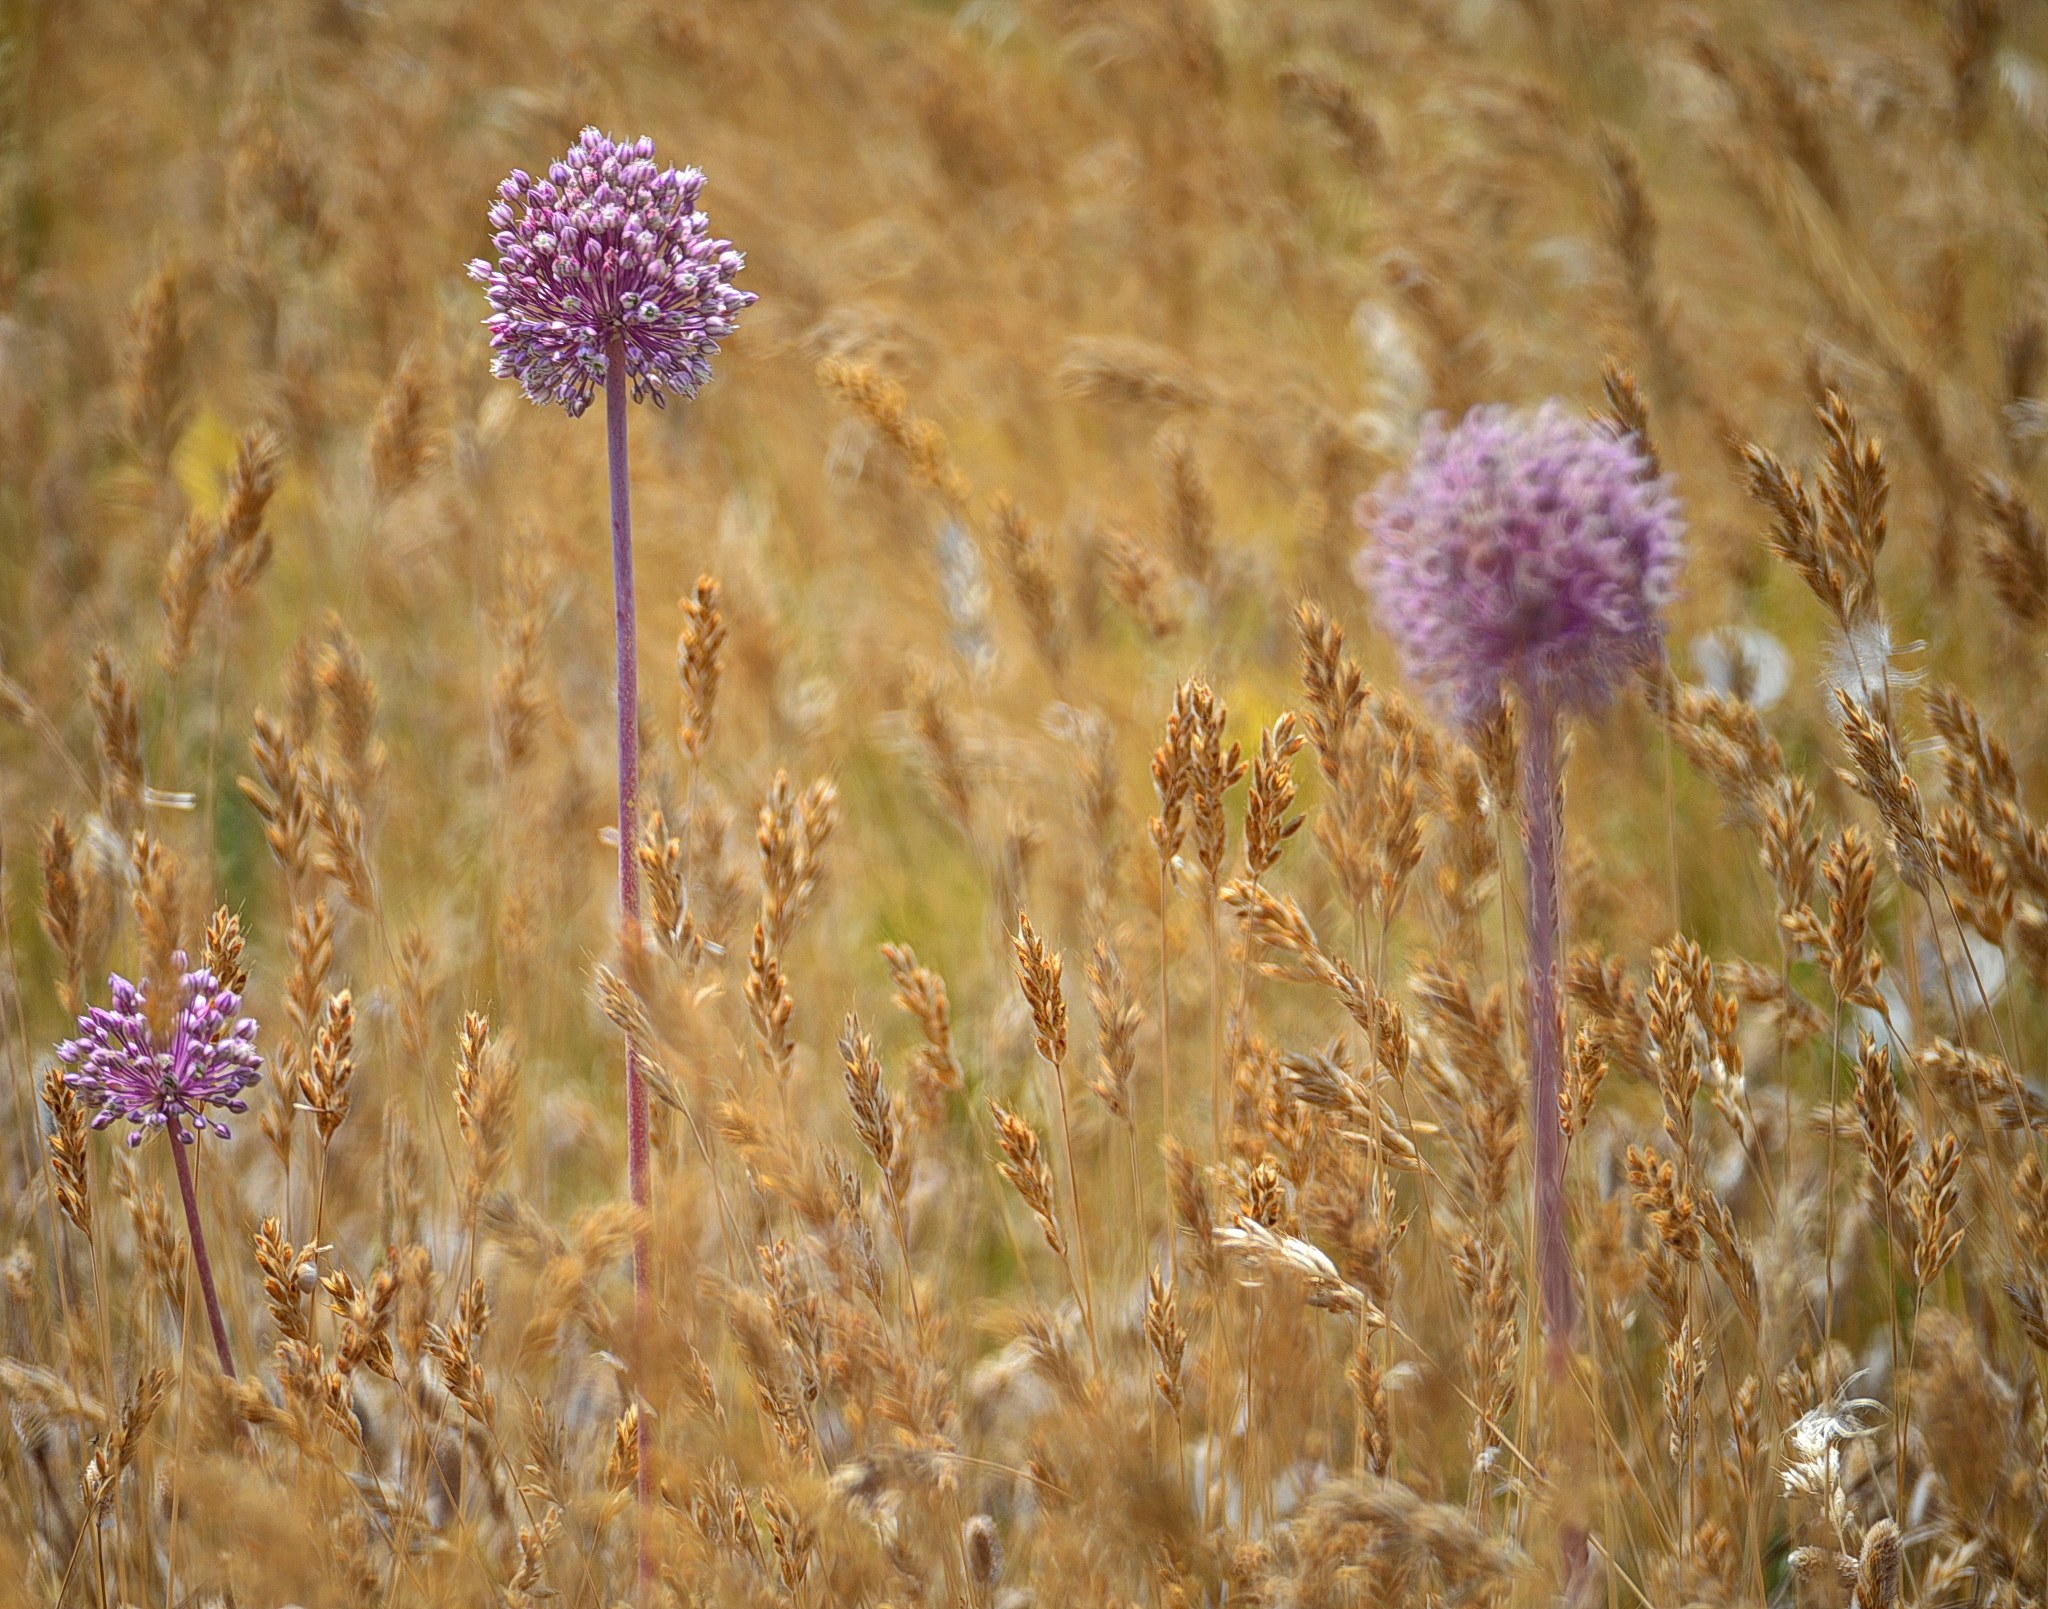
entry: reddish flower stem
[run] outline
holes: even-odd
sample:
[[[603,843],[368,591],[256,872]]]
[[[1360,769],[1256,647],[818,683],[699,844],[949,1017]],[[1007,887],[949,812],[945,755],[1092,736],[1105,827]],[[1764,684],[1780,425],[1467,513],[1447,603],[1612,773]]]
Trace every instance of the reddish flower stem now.
[[[1535,1137],[1532,1236],[1546,1331],[1554,1348],[1568,1342],[1577,1322],[1577,1303],[1566,1235],[1563,1190],[1564,1149],[1559,1117],[1562,1029],[1558,955],[1560,866],[1563,833],[1561,783],[1557,761],[1558,720],[1540,698],[1531,698],[1523,751],[1523,836],[1528,889],[1525,907],[1531,1121]]]
[[[187,1156],[188,1139],[175,1115],[170,1115],[167,1127],[184,1207],[197,1275],[204,1297],[212,1334],[222,1372],[229,1379],[236,1377],[223,1317],[217,1294],[206,1243],[202,1230],[192,1169]]]
[[[612,549],[615,593],[618,783],[617,825],[621,935],[628,956],[639,946],[641,917],[636,858],[638,766],[637,674],[633,560],[627,450],[627,377],[622,341],[614,335],[607,352],[606,397]],[[635,1041],[629,1032],[625,1039],[630,1197],[639,1214],[633,1241],[636,1351],[645,1348],[650,1332],[650,1260],[647,1223],[649,1204],[649,1118],[647,1094]],[[650,1421],[644,1412],[639,1421],[637,1497],[640,1526],[639,1570],[643,1596],[652,1579]]]

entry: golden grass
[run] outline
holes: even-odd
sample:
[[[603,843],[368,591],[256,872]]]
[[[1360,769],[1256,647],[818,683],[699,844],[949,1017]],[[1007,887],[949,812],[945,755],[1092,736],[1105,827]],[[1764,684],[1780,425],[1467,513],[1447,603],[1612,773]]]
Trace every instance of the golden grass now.
[[[9,1121],[0,1148],[0,1598],[38,1604],[1328,1604],[2030,1604],[2048,1593],[2048,1230],[2043,689],[2048,28],[2023,5],[1125,0],[568,5],[562,3],[9,6],[0,59],[0,1030]],[[1557,1113],[1525,1110],[1514,722],[1456,733],[1405,694],[1352,575],[1354,499],[1404,458],[1424,413],[1561,395],[1644,436],[1684,497],[1693,548],[1666,675],[1574,731],[1568,766],[1566,1075]],[[499,178],[547,162],[589,121],[708,171],[705,205],[759,294],[701,398],[631,422],[642,610],[645,933],[617,941],[601,434],[491,380],[470,258]],[[246,984],[267,1067],[234,1138],[193,1152],[237,1380],[216,1369],[166,1149],[94,1134],[53,1053],[111,970],[164,982],[180,949]],[[1528,1269],[1531,1122],[1563,1125],[1580,1330],[1546,1347]],[[1789,651],[1790,688],[1705,684],[1696,633],[1760,627]],[[633,1035],[654,1097],[652,1212],[625,1205],[621,1038]],[[655,1322],[636,1333],[626,1255],[650,1237]]]

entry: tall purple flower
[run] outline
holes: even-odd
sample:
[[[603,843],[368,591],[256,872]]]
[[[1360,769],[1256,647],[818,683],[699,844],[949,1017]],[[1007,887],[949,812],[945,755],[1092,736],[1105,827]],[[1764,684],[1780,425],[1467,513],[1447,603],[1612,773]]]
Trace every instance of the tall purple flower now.
[[[618,144],[589,127],[542,181],[515,169],[488,213],[499,261],[472,260],[468,274],[487,287],[494,375],[518,379],[528,399],[581,415],[607,377],[615,345],[630,379],[633,399],[664,405],[667,392],[691,398],[710,377],[709,359],[733,329],[733,316],[758,298],[730,283],[745,261],[729,242],[710,236],[706,215],[694,209],[705,178],[697,169],[656,168],[651,139]]]
[[[1359,517],[1375,540],[1360,557],[1360,575],[1377,599],[1382,625],[1400,646],[1408,670],[1461,722],[1479,717],[1510,687],[1561,712],[1596,708],[1630,667],[1656,660],[1662,644],[1660,610],[1672,599],[1683,558],[1683,526],[1667,480],[1654,476],[1639,449],[1552,401],[1530,413],[1479,407],[1453,428],[1431,419],[1406,474],[1389,476],[1360,504]]]
[[[222,1372],[232,1379],[235,1371],[200,1218],[188,1148],[202,1132],[230,1139],[230,1129],[209,1108],[238,1115],[247,1109],[239,1095],[258,1081],[263,1060],[255,1050],[256,1021],[236,1015],[242,1000],[205,968],[187,972],[185,953],[179,950],[172,959],[180,974],[180,1005],[166,1044],[158,1045],[145,1011],[148,980],[136,985],[117,975],[110,976],[111,1008],[91,1008],[78,1018],[79,1037],[59,1044],[57,1058],[71,1068],[64,1082],[100,1108],[90,1126],[100,1130],[121,1119],[133,1124],[127,1143],[137,1146],[152,1128],[168,1131],[194,1254],[194,1262]]]
[[[613,569],[618,757],[618,873],[622,940],[629,949],[640,942],[641,916],[636,864],[638,759],[636,635],[627,443],[627,398],[664,405],[669,392],[691,399],[710,376],[709,361],[739,311],[758,299],[729,283],[745,262],[694,207],[704,181],[698,169],[655,168],[651,139],[621,145],[590,128],[540,182],[517,170],[503,183],[489,213],[499,262],[472,261],[469,275],[487,286],[494,374],[518,379],[528,399],[582,415],[599,383],[605,388]],[[625,1041],[629,1190],[645,1221],[650,1204],[649,1112],[637,1046],[629,1033]],[[652,1585],[650,1415],[641,1416],[638,1491],[641,1519],[639,1566],[643,1598]],[[651,1336],[650,1248],[645,1227],[635,1232],[633,1256],[637,1334],[643,1346]]]
[[[181,972],[179,1010],[167,1044],[157,1045],[146,1012],[147,979],[136,985],[117,975],[110,976],[111,1008],[92,1007],[78,1019],[79,1037],[59,1044],[57,1058],[72,1069],[64,1082],[99,1108],[90,1126],[101,1130],[121,1119],[137,1126],[127,1135],[130,1146],[140,1145],[149,1130],[167,1128],[186,1145],[209,1130],[223,1140],[232,1136],[225,1122],[206,1114],[209,1106],[237,1115],[247,1110],[240,1093],[259,1082],[262,1057],[254,1050],[255,1020],[235,1017],[241,997],[220,985],[210,970],[184,971],[186,956],[179,951],[172,957]]]
[[[1457,426],[1429,420],[1412,464],[1358,503],[1357,518],[1374,539],[1359,557],[1359,573],[1408,669],[1448,714],[1467,726],[1483,719],[1511,692],[1523,715],[1521,808],[1528,891],[1525,905],[1531,1116],[1535,1139],[1532,1240],[1552,1346],[1563,1347],[1576,1322],[1576,1299],[1564,1226],[1562,1138],[1558,1107],[1563,1025],[1558,960],[1563,819],[1558,753],[1563,720],[1602,705],[1629,669],[1655,663],[1662,653],[1662,609],[1672,598],[1683,560],[1683,525],[1669,487],[1636,444],[1551,402],[1524,414],[1497,407],[1475,409]]]

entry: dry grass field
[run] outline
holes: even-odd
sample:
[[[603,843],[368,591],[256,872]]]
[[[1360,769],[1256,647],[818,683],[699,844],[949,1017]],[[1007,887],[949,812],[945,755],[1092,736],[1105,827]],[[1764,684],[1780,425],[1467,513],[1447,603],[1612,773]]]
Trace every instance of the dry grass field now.
[[[0,81],[0,1602],[45,1605],[787,1605],[2018,1609],[2048,1601],[2048,820],[2048,477],[2048,14],[2022,0],[435,0],[4,0]],[[1688,556],[1658,665],[1567,728],[1561,873],[1563,1110],[1532,1109],[1520,719],[1460,725],[1407,676],[1357,572],[1376,484],[1408,463],[1431,416],[1551,398],[1654,453],[1683,508]],[[494,376],[474,260],[500,180],[557,161],[587,124],[704,170],[710,226],[745,254],[746,308],[698,399],[632,409],[644,922],[621,937],[604,407],[573,419]],[[124,1145],[57,1053],[120,976],[165,1044],[188,968],[239,989],[262,1066],[228,1138]],[[1540,1125],[1561,1125],[1573,1324],[1545,1333],[1532,1165]],[[651,1206],[627,1194],[626,1036],[652,1089]]]

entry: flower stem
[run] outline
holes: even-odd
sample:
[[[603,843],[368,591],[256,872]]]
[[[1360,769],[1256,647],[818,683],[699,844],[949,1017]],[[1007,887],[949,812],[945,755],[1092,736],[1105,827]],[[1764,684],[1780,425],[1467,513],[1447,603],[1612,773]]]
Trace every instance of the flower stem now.
[[[1557,758],[1558,724],[1555,712],[1533,697],[1524,746],[1523,833],[1528,892],[1525,905],[1529,1027],[1528,1045],[1535,1172],[1532,1235],[1546,1330],[1554,1347],[1567,1343],[1577,1323],[1576,1298],[1565,1231],[1563,1189],[1563,1148],[1558,1103],[1562,1054],[1562,1029],[1558,963],[1559,879],[1563,830],[1561,781]]]
[[[640,901],[636,867],[638,750],[636,631],[627,449],[627,382],[623,343],[615,335],[608,347],[606,377],[607,434],[615,609],[618,787],[617,825],[621,935],[629,959],[640,942]],[[649,1119],[647,1095],[634,1038],[626,1035],[626,1064],[630,1197],[638,1213],[633,1240],[636,1351],[645,1347],[649,1334]],[[639,1570],[643,1594],[652,1579],[650,1431],[649,1415],[639,1417],[637,1496],[640,1522]]]
[[[168,1130],[194,1257],[195,1268],[205,1301],[212,1334],[222,1372],[230,1380],[236,1376],[200,1219],[193,1174],[186,1152],[190,1141],[174,1115],[169,1118]]]

